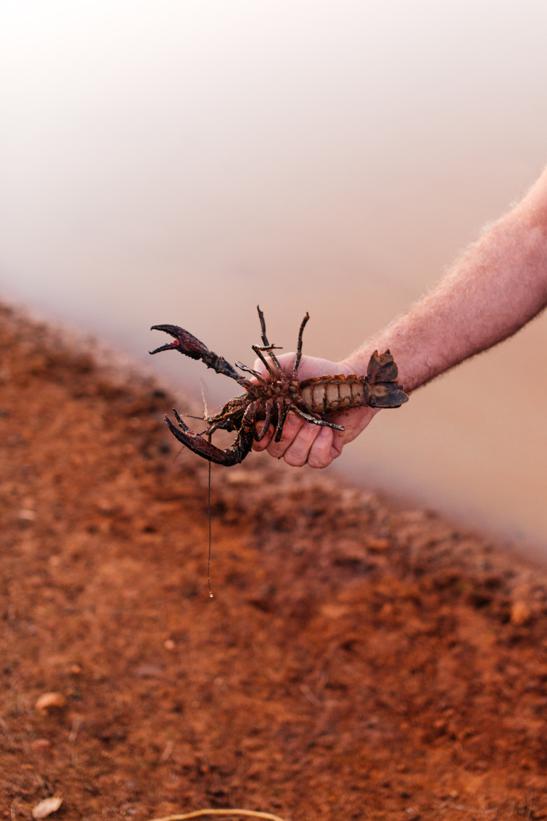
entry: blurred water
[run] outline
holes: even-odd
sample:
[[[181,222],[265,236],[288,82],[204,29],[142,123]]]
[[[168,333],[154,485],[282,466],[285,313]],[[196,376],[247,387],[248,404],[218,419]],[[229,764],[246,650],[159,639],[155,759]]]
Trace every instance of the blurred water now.
[[[487,222],[502,213],[530,184],[546,162],[547,7],[544,3],[435,2],[207,2],[22,3],[5,1],[0,12],[0,172],[0,293],[97,334],[140,359],[156,341],[146,328],[156,322],[173,322],[187,327],[228,358],[253,362],[249,344],[257,340],[256,303],[265,307],[273,339],[291,349],[304,310],[313,315],[305,341],[308,353],[340,358],[416,299]],[[336,465],[359,481],[382,486],[491,530],[547,548],[546,316],[541,317],[513,339],[429,386],[396,414],[382,414]],[[202,367],[167,355],[153,362],[164,374],[198,393]],[[233,389],[226,379],[205,376],[213,400],[227,399]]]

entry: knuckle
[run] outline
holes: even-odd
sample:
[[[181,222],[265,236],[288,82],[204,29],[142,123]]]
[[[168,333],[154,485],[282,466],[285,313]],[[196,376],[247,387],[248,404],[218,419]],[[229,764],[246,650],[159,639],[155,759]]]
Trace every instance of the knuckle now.
[[[309,455],[312,451],[315,443],[319,437],[320,431],[317,427],[307,423],[303,423],[298,433],[285,453],[285,461],[289,464],[295,466],[303,466],[308,461]]]
[[[300,466],[306,463],[310,449],[310,442],[301,432],[295,439],[285,452],[285,459],[289,464],[298,465]]]
[[[306,462],[306,458],[292,452],[292,449],[288,449],[284,456],[284,461],[289,465],[295,467],[302,467]]]
[[[268,451],[273,457],[279,458],[284,455],[285,452],[290,445],[290,441],[286,441],[282,440],[278,442],[274,442],[273,438],[268,446]]]
[[[315,469],[324,469],[329,465],[332,460],[330,458],[325,460],[326,459],[322,459],[314,458],[312,455],[308,460],[309,466]]]
[[[330,453],[332,448],[333,440],[333,433],[332,429],[328,428],[322,428],[320,433],[315,443],[315,449],[317,453],[326,454]]]
[[[275,442],[273,436],[271,440],[271,449],[275,451],[275,455],[283,455],[287,449],[291,446],[298,437],[302,424],[298,419],[293,419],[290,423],[287,417],[279,442]]]
[[[259,452],[265,450],[268,446],[269,442],[267,438],[266,437],[259,442],[255,441],[253,443],[253,450]]]
[[[253,442],[253,449],[259,451],[265,450],[269,445],[271,441],[273,433],[273,429],[270,427],[264,434],[264,423],[260,422],[256,424],[256,433],[262,437],[258,440],[256,438]]]
[[[302,420],[298,419],[294,413],[290,412],[287,417],[287,418],[283,427],[283,433],[282,438],[293,435],[300,431],[303,425]]]
[[[332,446],[331,455],[332,460],[333,460],[341,456],[344,447],[343,443],[334,441]]]
[[[331,429],[323,428],[313,444],[308,457],[308,464],[312,467],[320,469],[328,466],[332,460],[333,446],[333,438]]]
[[[314,468],[321,469],[328,467],[333,461],[334,457],[330,454],[317,456],[312,455],[308,460],[309,465]]]

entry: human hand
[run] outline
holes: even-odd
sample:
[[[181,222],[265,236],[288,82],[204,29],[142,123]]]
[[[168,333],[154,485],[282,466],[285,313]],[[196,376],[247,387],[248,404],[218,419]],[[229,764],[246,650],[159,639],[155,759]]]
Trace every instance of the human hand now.
[[[260,441],[254,441],[253,448],[257,451],[267,450],[272,456],[283,459],[288,465],[300,467],[306,464],[314,468],[325,468],[341,454],[344,445],[356,438],[367,426],[378,410],[365,406],[339,412],[328,417],[332,421],[343,426],[345,431],[338,431],[306,422],[290,412],[284,424],[281,440],[277,442],[273,441],[274,430],[273,425]],[[298,371],[298,379],[302,380],[319,376],[355,373],[355,368],[345,362],[335,362],[325,359],[308,356],[303,356]],[[294,352],[277,356],[284,371],[291,371],[295,356]],[[265,369],[258,359],[254,364],[254,369],[266,375]],[[262,431],[263,422],[258,422],[257,427],[258,431]]]

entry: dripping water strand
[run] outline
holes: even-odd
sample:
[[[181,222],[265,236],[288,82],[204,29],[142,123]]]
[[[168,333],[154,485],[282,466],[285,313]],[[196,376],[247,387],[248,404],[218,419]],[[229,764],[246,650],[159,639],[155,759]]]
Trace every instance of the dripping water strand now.
[[[212,464],[209,460],[208,465],[208,499],[207,506],[208,528],[208,559],[207,566],[208,588],[209,598],[214,598],[214,594],[212,590],[212,579],[211,575],[212,555]],[[209,435],[209,442],[211,438]]]
[[[208,553],[207,568],[208,590],[209,598],[214,598],[214,594],[212,590],[212,577],[211,573],[212,561],[212,464],[209,460],[208,465],[208,483],[207,506],[208,532]],[[208,408],[204,382],[200,379],[202,402],[203,400],[203,417],[204,421],[208,421]],[[211,443],[212,434],[208,433],[208,442]]]

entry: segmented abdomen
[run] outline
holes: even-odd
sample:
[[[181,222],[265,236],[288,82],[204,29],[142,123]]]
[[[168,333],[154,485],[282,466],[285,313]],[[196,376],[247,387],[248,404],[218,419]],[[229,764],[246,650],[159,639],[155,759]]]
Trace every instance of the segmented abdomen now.
[[[344,409],[357,407],[367,404],[365,381],[364,377],[353,375],[337,375],[330,377],[321,377],[305,380],[300,383],[300,392],[302,401],[309,411],[321,414],[334,412]]]

